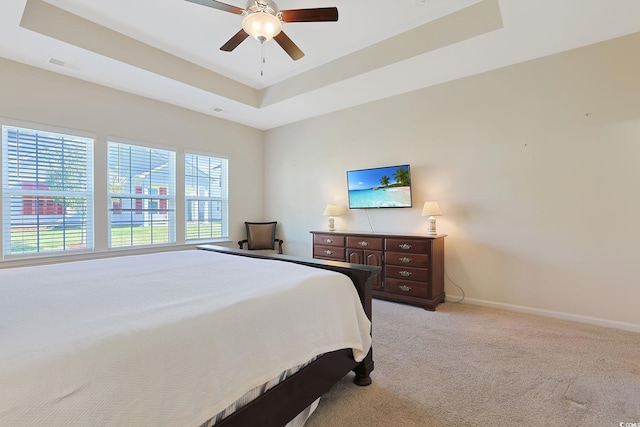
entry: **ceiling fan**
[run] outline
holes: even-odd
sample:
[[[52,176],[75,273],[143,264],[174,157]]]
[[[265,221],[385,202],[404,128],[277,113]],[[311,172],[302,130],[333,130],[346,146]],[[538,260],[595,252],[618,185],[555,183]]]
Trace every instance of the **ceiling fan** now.
[[[279,11],[277,5],[271,0],[249,0],[245,9],[227,4],[214,0],[185,0],[190,2],[214,8],[220,10],[244,16],[241,29],[219,49],[230,53],[250,35],[262,43],[274,39],[294,61],[301,58],[305,55],[292,40],[282,31],[282,23],[297,22],[325,22],[338,20],[338,12],[336,7],[332,7],[284,10]]]

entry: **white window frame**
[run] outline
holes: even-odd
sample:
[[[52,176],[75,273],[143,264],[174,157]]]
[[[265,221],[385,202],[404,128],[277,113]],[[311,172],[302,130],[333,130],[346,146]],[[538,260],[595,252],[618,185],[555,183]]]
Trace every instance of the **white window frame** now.
[[[126,141],[115,138],[109,138],[107,142],[107,198],[108,220],[108,249],[117,250],[141,247],[176,245],[176,147],[161,147],[135,141]],[[167,194],[151,193],[153,187],[158,185],[152,177],[147,188],[142,187],[142,192],[137,192],[138,186],[131,183],[134,178],[143,180],[147,179],[136,174],[131,175],[132,171],[127,174],[126,179],[129,180],[128,187],[114,189],[112,181],[117,180],[111,173],[111,163],[112,150],[118,147],[140,150],[149,152],[150,167],[149,171],[151,175],[162,167],[166,169],[169,176],[165,186],[157,189],[166,188]],[[113,233],[112,227],[117,216],[123,212],[129,213],[130,240],[128,244],[117,244],[112,241]],[[135,230],[134,226],[139,222],[142,227],[151,227],[151,241],[136,243],[134,237]],[[168,229],[167,238],[156,242],[153,241],[153,227],[158,226],[166,222]],[[152,166],[151,156],[153,152],[164,152],[168,157],[167,165]],[[128,206],[117,209],[113,199],[120,199],[122,204],[127,200]],[[164,207],[160,205],[164,202],[166,203]],[[154,206],[157,201],[158,206]]]
[[[95,247],[94,236],[94,153],[95,134],[80,131],[58,128],[40,124],[0,119],[2,135],[2,159],[1,163],[2,181],[0,188],[0,197],[2,201],[0,220],[2,227],[2,259],[17,258],[30,258],[65,255],[81,252],[93,251]],[[25,173],[13,179],[34,180],[35,188],[20,188],[10,185],[10,172],[21,166],[9,164],[13,155],[9,153],[8,133],[11,129],[49,138],[48,144],[53,144],[52,139],[60,138],[62,143],[85,144],[84,153],[84,190],[49,190],[45,182],[39,177],[40,169],[46,170],[47,162],[42,159],[34,170],[35,176]],[[36,250],[26,252],[12,251],[12,226],[17,226],[15,211],[12,218],[12,200],[18,197],[31,197],[37,200],[36,212],[28,218],[21,218],[22,222],[26,220],[35,231]],[[46,242],[44,234],[54,227],[61,229],[62,247],[53,249],[42,248]],[[66,200],[61,203],[54,199],[67,198],[83,199],[85,209],[73,217],[68,211],[72,207],[66,204]],[[47,208],[42,208],[41,201],[48,205],[52,204],[57,206],[53,213]],[[78,229],[81,244],[73,244],[78,238]],[[75,227],[78,223],[84,225]],[[39,152],[36,156],[44,155]]]
[[[228,241],[229,235],[229,159],[225,156],[209,153],[197,152],[189,150],[184,152],[184,186],[185,208],[185,243],[194,243],[206,241]],[[194,177],[188,174],[193,173],[193,167],[197,167],[195,163],[203,161],[219,163],[220,167],[220,185],[218,190],[214,192],[210,187],[217,179],[209,176],[208,181],[209,188],[198,188],[198,194],[194,195],[188,191],[188,183],[192,181]],[[220,235],[215,235],[212,231],[212,225],[209,225],[209,235],[206,232],[200,233],[200,214],[211,219],[211,204],[219,204],[220,210]],[[205,205],[203,211],[198,213],[198,218],[194,218],[194,212],[189,210],[193,203]],[[189,227],[195,223],[198,228],[198,235],[195,237],[189,237]],[[203,175],[209,175],[203,170],[205,166],[199,169]],[[205,224],[213,221],[201,221]],[[219,195],[211,193],[217,193],[219,190]]]

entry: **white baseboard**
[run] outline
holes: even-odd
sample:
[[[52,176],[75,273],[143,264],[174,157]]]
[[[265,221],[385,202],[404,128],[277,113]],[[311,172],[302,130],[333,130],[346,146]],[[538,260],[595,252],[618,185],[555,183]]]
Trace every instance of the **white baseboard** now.
[[[582,323],[640,333],[640,325],[621,322],[604,319],[559,312],[522,306],[469,298],[465,297],[463,300],[461,296],[451,295],[447,294],[446,299],[447,302],[455,302],[459,301],[463,303],[507,310],[517,312],[537,315],[552,318],[572,321]]]

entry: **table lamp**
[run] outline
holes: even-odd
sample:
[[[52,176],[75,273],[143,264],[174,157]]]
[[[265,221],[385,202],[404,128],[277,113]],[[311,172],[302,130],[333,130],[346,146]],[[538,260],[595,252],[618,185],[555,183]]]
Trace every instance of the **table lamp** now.
[[[428,222],[427,235],[437,235],[436,228],[436,221],[435,216],[442,215],[442,212],[439,205],[437,201],[425,201],[422,212],[422,216],[428,216]]]

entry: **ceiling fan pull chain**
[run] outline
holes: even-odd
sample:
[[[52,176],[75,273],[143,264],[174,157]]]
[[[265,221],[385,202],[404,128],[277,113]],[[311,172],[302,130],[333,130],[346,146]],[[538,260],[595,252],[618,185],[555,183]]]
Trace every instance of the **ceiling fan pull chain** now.
[[[263,76],[264,65],[265,61],[264,45],[264,41],[261,41],[261,66],[260,75]]]

